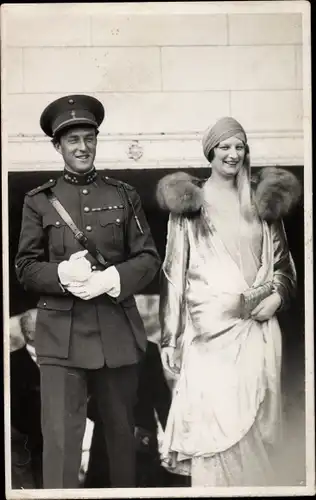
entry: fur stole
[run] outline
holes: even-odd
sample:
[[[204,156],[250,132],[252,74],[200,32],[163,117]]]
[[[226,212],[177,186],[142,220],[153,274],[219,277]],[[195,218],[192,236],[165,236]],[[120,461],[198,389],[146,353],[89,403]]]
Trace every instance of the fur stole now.
[[[299,201],[301,196],[302,190],[301,184],[295,175],[283,169],[274,167],[263,167],[251,180],[252,194],[252,198],[261,219],[271,222],[280,219],[289,214]],[[199,179],[185,172],[175,172],[177,173],[167,175],[159,181],[157,188],[156,195],[159,206],[164,210],[180,215],[184,215],[189,216],[200,211],[203,201],[203,192],[201,188],[206,180]]]

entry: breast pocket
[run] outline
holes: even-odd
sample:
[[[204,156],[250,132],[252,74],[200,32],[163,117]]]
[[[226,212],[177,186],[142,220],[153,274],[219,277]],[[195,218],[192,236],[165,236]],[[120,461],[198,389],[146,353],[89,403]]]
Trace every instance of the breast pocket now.
[[[99,217],[99,223],[102,229],[102,241],[107,247],[109,246],[121,251],[124,249],[124,215],[123,210],[116,210],[110,211],[100,212]]]
[[[43,217],[43,227],[47,235],[48,241],[49,253],[52,253],[56,255],[63,255],[65,252],[65,232],[66,224],[60,217],[49,214]]]

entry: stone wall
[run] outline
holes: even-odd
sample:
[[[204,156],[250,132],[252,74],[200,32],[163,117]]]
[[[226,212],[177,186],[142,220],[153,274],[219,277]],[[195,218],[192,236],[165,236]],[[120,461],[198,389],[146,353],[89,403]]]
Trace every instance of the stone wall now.
[[[249,135],[253,165],[303,165],[302,14],[298,12],[270,13],[254,13],[244,7],[238,11],[214,5],[186,6],[186,13],[180,9],[168,13],[168,5],[132,5],[78,4],[14,5],[6,7],[2,32],[5,45],[4,59],[6,96],[5,112],[9,142],[9,171],[32,169],[52,170],[62,168],[59,156],[42,133],[39,124],[40,113],[51,100],[69,93],[86,93],[96,96],[105,104],[107,118],[100,130],[97,168],[125,168],[202,166],[206,164],[201,152],[200,138],[203,130],[221,116],[231,115],[241,121]]]

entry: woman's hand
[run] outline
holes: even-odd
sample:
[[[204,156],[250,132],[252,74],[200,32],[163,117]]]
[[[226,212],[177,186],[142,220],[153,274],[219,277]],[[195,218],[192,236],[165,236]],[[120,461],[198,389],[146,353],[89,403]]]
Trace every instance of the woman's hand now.
[[[266,321],[272,317],[280,306],[282,301],[281,297],[280,297],[279,293],[275,292],[269,296],[262,300],[255,309],[251,312],[251,316],[254,320],[262,322]]]
[[[164,369],[172,378],[176,377],[179,373],[179,368],[176,366],[175,361],[175,347],[174,347],[167,346],[162,348],[161,352],[161,356],[162,364]]]

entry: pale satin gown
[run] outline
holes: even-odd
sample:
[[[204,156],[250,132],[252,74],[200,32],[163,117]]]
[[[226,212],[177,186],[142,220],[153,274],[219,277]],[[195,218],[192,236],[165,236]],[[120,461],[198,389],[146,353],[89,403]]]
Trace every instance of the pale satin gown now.
[[[273,479],[265,443],[273,443],[276,435],[280,417],[280,385],[281,335],[276,317],[263,323],[252,320],[242,320],[239,316],[239,294],[252,285],[257,285],[273,278],[273,247],[268,226],[257,219],[249,222],[241,215],[237,199],[212,190],[207,182],[204,187],[205,201],[202,211],[204,230],[200,231],[193,221],[187,220],[187,232],[190,249],[186,288],[187,318],[182,343],[181,373],[174,389],[173,399],[162,448],[162,458],[172,471],[192,476],[192,486],[268,485]]]

